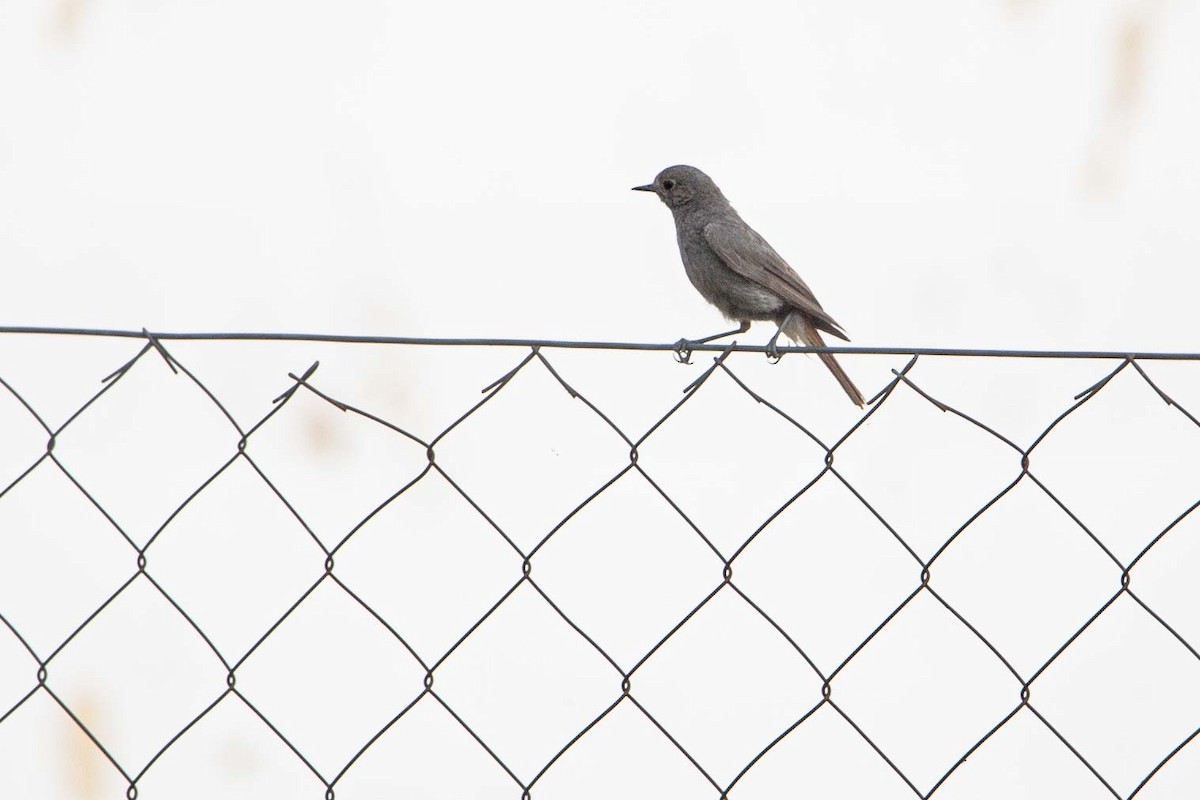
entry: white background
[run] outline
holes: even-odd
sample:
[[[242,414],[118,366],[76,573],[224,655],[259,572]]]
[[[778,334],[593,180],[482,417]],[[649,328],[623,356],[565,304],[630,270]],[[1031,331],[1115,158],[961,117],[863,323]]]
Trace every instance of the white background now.
[[[630,189],[673,162],[709,171],[742,214],[797,268],[858,345],[1193,351],[1197,348],[1200,7],[1188,2],[770,3],[187,3],[60,1],[0,4],[0,324],[664,342],[714,332],[725,323],[686,284],[666,209]],[[534,579],[626,670],[720,580],[721,562],[636,472],[562,528],[534,561]],[[1028,677],[1119,588],[1120,569],[1027,477],[938,560],[931,583]],[[835,679],[832,696],[923,793],[1017,703],[1020,682],[925,592]],[[634,676],[633,693],[723,787],[773,738],[820,699],[820,679],[727,588]],[[734,580],[830,671],[917,585],[919,568],[865,507],[828,474],[738,558]],[[1032,702],[1123,797],[1200,722],[1200,662],[1125,596],[1033,685]],[[328,779],[421,688],[422,668],[328,580],[237,672],[241,688]],[[1030,469],[1125,564],[1200,496],[1200,430],[1128,368],[1034,451]],[[235,661],[321,573],[324,553],[241,459],[170,524],[147,554],[148,570]],[[525,586],[438,671],[435,687],[524,782],[619,693],[619,675]],[[438,462],[521,547],[529,547],[629,462],[628,447],[535,362],[437,449]],[[432,662],[520,577],[520,557],[445,484],[428,476],[347,543],[336,572]],[[142,577],[51,662],[49,684],[132,774],[224,689],[225,668]],[[63,434],[54,452],[138,545],[235,451],[238,435],[209,400],[151,353]],[[313,360],[316,387],[431,440],[526,353],[366,346],[168,343],[246,429]],[[643,447],[640,463],[726,555],[823,467],[821,449],[719,374]],[[1021,472],[1017,452],[901,387],[837,455],[837,467],[923,559]],[[134,571],[134,550],[53,465],[45,462],[0,500],[0,610],[43,658]],[[250,440],[248,451],[329,547],[427,464],[423,447],[302,393]],[[322,797],[325,788],[243,704],[227,697],[139,780],[140,797]],[[512,797],[521,790],[431,698],[425,698],[337,783],[338,796]],[[922,359],[910,375],[919,386],[1025,446],[1116,363]],[[719,793],[626,701],[537,782],[534,797],[714,797]],[[912,792],[840,716],[826,706],[749,771],[730,796],[912,797]],[[127,783],[43,691],[0,724],[0,773],[16,797],[122,797]],[[937,797],[1108,797],[1109,793],[1027,709],[949,778]],[[0,373],[55,429],[142,343],[2,335]],[[547,353],[554,367],[633,439],[639,438],[711,361],[680,367],[667,354]],[[739,377],[831,444],[859,418],[815,359],[741,354],[728,362]],[[1137,565],[1130,587],[1193,645],[1199,640],[1200,523],[1188,517]],[[44,454],[46,434],[12,396],[0,390],[0,488]],[[0,627],[0,714],[35,686],[36,661]],[[1193,744],[1137,796],[1179,798],[1200,784],[1200,746]],[[1147,361],[1145,372],[1185,409],[1200,410],[1200,369]],[[845,357],[842,363],[870,397],[907,358]],[[763,343],[771,332],[759,325],[741,341]]]

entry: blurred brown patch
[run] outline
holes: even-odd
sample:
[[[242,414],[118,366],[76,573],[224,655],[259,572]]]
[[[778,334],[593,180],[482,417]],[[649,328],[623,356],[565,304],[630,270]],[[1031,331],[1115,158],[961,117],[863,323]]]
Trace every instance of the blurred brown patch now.
[[[1038,0],[1003,0],[1002,4],[1005,11],[1014,15],[1029,13],[1038,3]]]
[[[312,413],[306,423],[307,442],[311,451],[319,455],[327,455],[336,450],[340,444],[340,438],[328,414],[320,413]]]
[[[1117,25],[1112,53],[1108,95],[1104,112],[1092,141],[1084,168],[1083,183],[1085,193],[1094,197],[1109,195],[1120,188],[1129,139],[1136,108],[1143,94],[1148,45],[1148,29],[1158,3],[1146,2],[1140,4]]]
[[[1114,107],[1123,110],[1129,110],[1140,97],[1143,85],[1147,36],[1148,12],[1138,18],[1125,20],[1119,27],[1114,60],[1113,88],[1112,99]]]
[[[83,799],[101,797],[102,772],[113,768],[89,737],[68,717],[64,716],[61,744],[64,763],[63,783],[70,787],[71,796]],[[84,695],[71,703],[71,709],[85,726],[94,730],[95,723],[104,717],[104,712],[94,697]]]
[[[87,4],[87,0],[59,0],[52,14],[49,30],[50,37],[61,42],[70,42],[75,38],[80,28],[84,9]]]

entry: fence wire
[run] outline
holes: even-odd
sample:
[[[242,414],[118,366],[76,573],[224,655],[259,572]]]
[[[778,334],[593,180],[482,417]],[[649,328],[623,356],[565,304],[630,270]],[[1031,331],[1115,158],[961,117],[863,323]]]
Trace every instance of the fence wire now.
[[[436,702],[512,781],[512,797],[530,798],[541,780],[601,722],[623,706],[636,710],[691,766],[718,798],[736,797],[738,785],[771,750],[823,709],[835,711],[918,798],[932,798],[964,763],[1025,710],[1113,797],[1134,798],[1200,734],[1200,717],[1188,735],[1166,750],[1131,791],[1119,791],[1103,763],[1091,762],[1033,701],[1035,684],[1120,598],[1131,600],[1173,639],[1182,653],[1200,664],[1200,651],[1131,587],[1131,572],[1200,505],[1200,499],[1183,510],[1131,559],[1123,560],[1037,476],[1029,457],[1058,425],[1099,395],[1121,373],[1136,373],[1172,410],[1200,429],[1200,421],[1151,379],[1139,361],[1200,361],[1200,354],[877,348],[788,348],[783,352],[827,352],[909,356],[842,435],[827,441],[751,387],[735,371],[734,353],[763,352],[764,347],[707,345],[681,352],[671,345],[511,340],[448,340],[291,334],[153,334],[149,331],[1,328],[0,335],[71,336],[138,339],[138,350],[125,362],[108,366],[94,393],[61,423],[53,426],[0,370],[0,385],[46,433],[45,450],[0,491],[0,508],[37,468],[52,464],[106,520],[134,558],[135,569],[105,600],[80,619],[70,634],[48,650],[31,645],[31,637],[12,621],[13,608],[0,608],[0,623],[38,665],[16,704],[0,709],[0,733],[16,712],[40,694],[50,698],[90,740],[127,785],[127,798],[137,798],[140,784],[165,755],[221,704],[241,703],[323,784],[325,797],[334,798],[341,781],[382,736],[423,701]],[[668,504],[715,558],[712,589],[629,667],[623,667],[582,625],[568,615],[536,577],[535,557],[567,522],[627,474],[639,474]],[[735,578],[735,563],[778,514],[824,477],[836,478],[887,530],[912,558],[912,588],[835,667],[822,669],[806,650],[805,642],[767,612]],[[1039,667],[1024,670],[931,583],[931,567],[1018,484],[1033,485],[1072,518],[1081,537],[1113,564],[1121,579],[1102,603]],[[732,780],[723,780],[682,743],[685,738],[640,701],[633,678],[715,598],[735,594],[801,657],[821,685],[818,697],[742,766]],[[1011,707],[929,785],[921,786],[838,701],[838,677],[910,604],[923,595],[937,602],[1012,676],[1014,689]],[[386,629],[420,667],[424,679],[337,771],[322,770],[238,684],[238,673],[320,586],[335,587]],[[308,532],[323,561],[320,577],[299,594],[246,652],[235,658],[223,652],[153,570],[149,556],[162,538],[172,536],[172,521],[225,471],[240,461],[249,466]],[[342,399],[316,381],[318,362],[284,375],[269,412],[247,427],[238,422],[216,394],[170,350],[175,340],[287,340],[370,343],[401,347],[503,348],[513,352],[513,366],[485,387],[475,405],[429,439],[408,429],[403,420],[386,419]],[[430,475],[442,477],[521,561],[508,589],[444,651],[432,657],[411,646],[403,630],[366,602],[336,570],[339,552],[375,514]],[[511,536],[437,459],[438,446],[499,395],[522,371],[543,368],[572,400],[585,406],[628,450],[627,463],[530,548]],[[522,587],[529,587],[611,668],[615,682],[610,704],[567,739],[534,774],[522,774],[473,726],[470,712],[458,708],[438,690],[438,674]],[[159,359],[183,380],[191,381],[229,422],[229,459],[194,489],[149,539],[140,545],[56,453],[56,441],[143,359]],[[135,583],[146,583],[166,600],[221,665],[227,677],[209,705],[166,740],[146,763],[123,763],[54,686],[55,659]],[[824,466],[759,527],[746,532],[735,550],[723,550],[639,462],[639,450],[718,373],[813,442],[824,452]],[[956,416],[1010,450],[1016,478],[961,524],[927,559],[922,556],[837,466],[836,453],[853,437],[869,436],[867,425],[903,386],[944,414]],[[410,440],[425,449],[426,466],[415,479],[400,480],[392,494],[332,546],[323,542],[248,447],[258,432],[301,392]],[[988,424],[930,394],[910,375],[920,359],[940,356],[1059,359],[1109,359],[1113,365],[1103,378],[1082,390],[1027,446],[1014,442]],[[642,432],[624,430],[598,405],[563,379],[553,363],[557,349],[675,350],[678,358],[714,356],[676,401]],[[0,529],[0,552],[14,547]],[[665,357],[663,369],[677,369]],[[831,391],[830,402],[844,402]]]

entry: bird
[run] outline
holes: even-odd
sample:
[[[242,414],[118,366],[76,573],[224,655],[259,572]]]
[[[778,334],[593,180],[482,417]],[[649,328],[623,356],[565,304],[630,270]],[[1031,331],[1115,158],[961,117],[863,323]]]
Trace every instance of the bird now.
[[[681,339],[676,348],[685,353],[690,345],[703,343],[748,331],[753,320],[770,320],[779,326],[767,346],[768,357],[779,358],[777,342],[781,332],[793,340],[815,348],[825,346],[821,331],[849,342],[842,327],[824,310],[809,287],[763,237],[744,222],[712,179],[699,168],[677,164],[661,171],[650,184],[635,186],[632,190],[655,193],[673,214],[681,257],[687,276],[700,294],[729,320],[738,323],[740,328],[695,340]],[[851,400],[860,408],[866,403],[863,396],[831,353],[817,353]]]

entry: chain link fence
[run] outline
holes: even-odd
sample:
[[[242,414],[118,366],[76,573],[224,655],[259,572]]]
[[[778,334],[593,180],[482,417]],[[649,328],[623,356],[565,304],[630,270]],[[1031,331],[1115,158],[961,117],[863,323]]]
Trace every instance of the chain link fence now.
[[[78,761],[99,765],[72,778],[74,796],[178,797],[213,769],[278,796],[374,796],[385,787],[435,796],[412,777],[426,770],[445,796],[585,796],[605,785],[626,793],[720,798],[781,795],[904,797],[1015,796],[1012,774],[1025,771],[1029,796],[1180,797],[1200,786],[1200,665],[1197,593],[1200,422],[1184,404],[1198,383],[1200,355],[833,348],[856,375],[883,375],[863,413],[795,349],[771,367],[758,347],[709,345],[671,357],[668,345],[5,329],[0,346],[0,758],[7,783],[54,795],[47,772]],[[333,360],[367,347],[391,397],[365,392]],[[268,371],[257,357],[271,347],[320,348],[324,360]],[[1035,402],[1004,369],[1029,365],[1052,377]],[[44,726],[79,741],[61,755],[31,754]],[[1076,421],[1117,391],[1125,393],[1098,429]],[[244,755],[239,734],[276,753],[264,772]],[[69,368],[35,348],[48,341],[84,352]],[[966,385],[1004,410],[990,416],[957,399]],[[343,426],[380,453],[367,458],[338,444]],[[396,366],[417,350],[438,366]],[[442,396],[422,388],[441,376],[454,383]],[[464,391],[476,371],[499,366],[490,379]],[[921,369],[936,362],[954,366],[923,381]],[[489,777],[465,790],[458,782],[474,771]],[[139,452],[134,427],[154,454]]]

